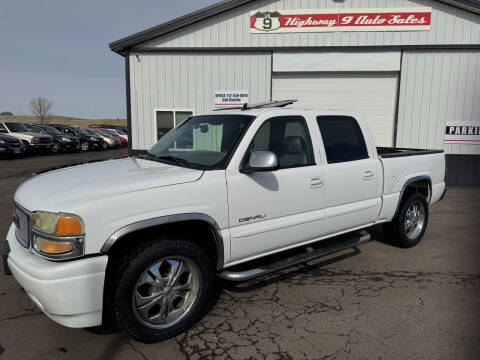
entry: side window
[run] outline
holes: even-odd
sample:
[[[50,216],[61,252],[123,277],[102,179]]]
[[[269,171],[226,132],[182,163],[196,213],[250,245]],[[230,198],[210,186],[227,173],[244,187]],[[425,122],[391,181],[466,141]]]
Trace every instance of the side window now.
[[[276,154],[279,164],[280,169],[304,166],[315,165],[311,141],[306,122],[304,118],[300,116],[284,116],[269,119],[263,123],[252,140],[249,149],[248,157],[254,151],[270,151]]]
[[[359,160],[368,158],[368,152],[362,132],[357,122],[354,118],[346,116],[320,116],[316,118],[325,148],[328,164]]]

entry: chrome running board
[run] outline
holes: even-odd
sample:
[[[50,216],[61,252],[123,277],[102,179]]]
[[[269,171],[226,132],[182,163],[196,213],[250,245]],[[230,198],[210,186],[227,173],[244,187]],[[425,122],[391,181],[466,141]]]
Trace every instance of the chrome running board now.
[[[371,234],[364,232],[362,234],[346,240],[340,243],[324,247],[303,253],[277,261],[267,265],[260,267],[238,272],[225,270],[217,274],[217,276],[225,280],[237,282],[246,281],[261,276],[278,271],[282,269],[303,263],[325,256],[362,244],[371,240]]]

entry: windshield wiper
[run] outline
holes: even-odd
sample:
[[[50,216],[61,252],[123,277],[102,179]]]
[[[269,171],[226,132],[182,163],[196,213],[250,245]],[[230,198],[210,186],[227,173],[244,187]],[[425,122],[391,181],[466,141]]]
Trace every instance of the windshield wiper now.
[[[179,166],[184,167],[190,163],[186,160],[181,158],[174,157],[170,155],[161,156],[157,156],[153,155],[156,159],[163,160],[172,161],[178,165]],[[151,155],[153,154],[148,153]]]

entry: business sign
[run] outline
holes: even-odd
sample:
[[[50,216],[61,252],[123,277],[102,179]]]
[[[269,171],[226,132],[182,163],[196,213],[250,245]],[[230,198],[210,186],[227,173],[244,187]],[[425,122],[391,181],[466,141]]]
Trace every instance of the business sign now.
[[[480,144],[480,119],[479,121],[465,122],[447,122],[446,125],[444,142],[447,144],[457,143],[466,144]]]
[[[248,91],[231,90],[225,91],[227,90],[218,90],[214,92],[214,107],[219,108],[224,107],[241,106],[248,102],[249,98]]]
[[[355,31],[411,31],[430,30],[431,18],[431,8],[427,7],[420,7],[418,8],[365,9],[328,9],[306,10],[289,10],[255,11],[250,13],[250,29],[251,33],[267,33],[312,32]]]

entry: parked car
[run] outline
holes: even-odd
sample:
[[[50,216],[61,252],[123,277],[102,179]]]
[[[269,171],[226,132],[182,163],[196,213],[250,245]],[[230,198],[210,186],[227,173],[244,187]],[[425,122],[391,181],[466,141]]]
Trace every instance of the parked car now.
[[[105,141],[109,148],[116,148],[120,147],[120,141],[119,141],[110,135],[106,133],[101,130],[94,128],[88,128],[87,131],[92,134],[100,137]]]
[[[120,146],[122,147],[126,147],[128,144],[128,140],[127,140],[123,137],[117,134],[116,132],[109,129],[103,128],[94,128],[100,130],[101,130],[118,140],[120,142]]]
[[[15,194],[15,217],[3,246],[12,273],[40,309],[55,321],[69,327],[99,326],[108,317],[130,337],[141,342],[154,342],[174,336],[186,330],[201,318],[208,306],[216,275],[230,281],[243,281],[363,243],[370,239],[368,232],[358,234],[354,232],[383,222],[391,240],[406,248],[417,245],[426,231],[430,205],[442,199],[445,193],[445,154],[440,150],[376,148],[366,121],[356,113],[347,112],[280,108],[292,102],[276,102],[240,110],[230,109],[192,117],[163,137],[143,156],[77,166],[39,175],[22,184]],[[340,238],[324,247],[317,242],[350,232],[347,239]]]
[[[44,125],[31,124],[27,126],[30,132],[51,135],[53,138],[53,144],[50,150],[53,153],[58,153],[61,151],[76,151],[80,150],[80,141],[78,137],[70,134],[63,133],[53,127]]]
[[[93,135],[84,129],[77,126],[64,125],[56,124],[49,124],[61,132],[67,134],[75,136],[79,138],[80,144],[80,149],[83,151],[98,149],[106,149],[108,146],[103,139],[96,135]]]
[[[106,130],[107,130],[111,133],[121,137],[127,141],[128,141],[128,135],[124,132],[118,129],[106,128]]]
[[[21,140],[17,139],[16,137],[5,135],[1,133],[0,134],[0,155],[13,155],[18,156],[22,155],[25,151],[25,147]]]
[[[49,150],[53,144],[53,140],[52,136],[29,132],[28,128],[22,123],[12,122],[0,122],[0,133],[6,134],[14,137],[22,141],[26,150],[34,152],[42,150]]]

